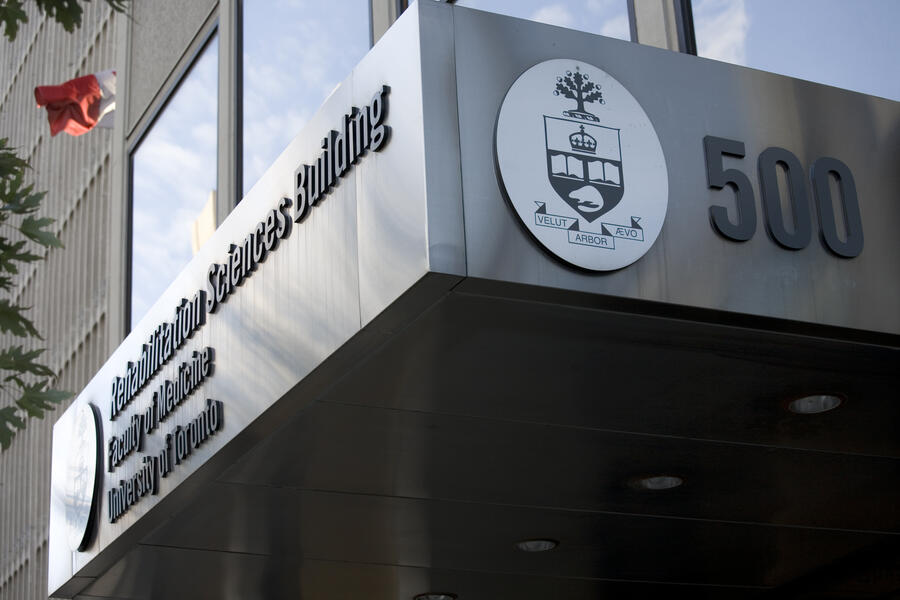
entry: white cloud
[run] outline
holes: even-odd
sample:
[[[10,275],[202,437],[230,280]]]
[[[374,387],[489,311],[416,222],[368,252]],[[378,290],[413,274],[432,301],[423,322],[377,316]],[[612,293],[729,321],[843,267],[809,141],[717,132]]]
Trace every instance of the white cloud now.
[[[701,56],[736,64],[746,65],[746,41],[750,23],[746,10],[744,0],[701,0],[693,6],[698,53]]]
[[[575,21],[572,15],[566,6],[562,4],[552,4],[541,7],[531,15],[530,19],[538,22],[565,27],[572,27]]]
[[[281,111],[258,115],[248,118],[245,114],[244,141],[245,146],[244,165],[244,176],[245,187],[249,189],[261,176],[277,156],[282,152],[289,142],[309,119],[311,115],[310,110],[282,109]]]
[[[139,319],[170,283],[191,258],[191,226],[216,184],[216,105],[217,61],[216,52],[207,50],[197,63],[134,154],[133,219],[134,230],[132,287],[132,314]]]
[[[619,15],[607,20],[606,20],[600,30],[600,34],[606,36],[626,40],[630,40],[630,29],[627,15]]]
[[[586,8],[592,13],[601,15],[608,12],[617,12],[622,8],[622,4],[621,0],[586,0]]]
[[[294,0],[246,0],[253,8],[245,7],[244,104],[244,187],[248,190],[296,135],[324,100],[347,75],[368,49],[367,25],[357,19],[355,3],[347,2],[324,3]],[[335,36],[333,32],[341,29],[343,35]]]

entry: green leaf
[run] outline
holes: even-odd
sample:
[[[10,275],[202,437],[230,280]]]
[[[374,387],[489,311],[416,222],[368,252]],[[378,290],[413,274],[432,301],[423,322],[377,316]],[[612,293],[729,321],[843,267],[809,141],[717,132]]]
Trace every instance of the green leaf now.
[[[16,429],[20,430],[25,428],[25,421],[18,416],[16,409],[12,406],[8,406],[0,408],[0,449],[4,450],[8,448]]]
[[[5,276],[0,276],[0,290],[11,291],[12,287],[12,278]]]
[[[14,371],[17,374],[8,376],[4,379],[7,381],[18,379],[19,374],[29,373],[41,377],[52,377],[54,374],[50,368],[37,362],[36,359],[43,353],[45,349],[38,349],[27,351],[23,350],[22,346],[15,346],[0,351],[0,370]]]
[[[43,381],[33,384],[24,386],[22,396],[16,401],[16,405],[27,413],[30,417],[41,418],[44,416],[44,412],[54,409],[56,405],[72,397],[73,393],[52,389],[44,389],[47,385],[47,381]]]
[[[49,217],[35,218],[31,216],[27,216],[19,226],[19,231],[24,235],[33,241],[46,247],[64,247],[59,238],[53,233],[43,229],[52,224],[55,220]]]
[[[73,32],[75,28],[81,26],[82,8],[77,0],[35,0],[37,5],[40,10],[56,20],[68,32]]]
[[[0,299],[0,332],[5,333],[11,333],[19,337],[33,336],[42,339],[32,322],[22,314],[24,310],[28,310],[28,307],[11,304],[8,299]]]
[[[29,167],[28,163],[16,155],[13,148],[8,145],[8,138],[2,138],[0,141],[0,178],[7,178],[18,172],[22,172]]]
[[[4,26],[4,34],[10,42],[14,41],[17,35],[19,27],[19,22],[28,23],[28,16],[22,8],[22,4],[20,0],[3,0],[0,3],[0,21]]]
[[[6,238],[0,237],[0,272],[6,272],[14,274],[18,273],[18,267],[13,261],[23,262],[27,263],[40,260],[44,257],[22,250],[25,246],[26,242],[22,240],[11,244]]]
[[[9,212],[15,214],[26,214],[34,212],[39,208],[40,203],[47,192],[34,192],[34,185],[32,184],[22,187],[24,170],[19,170],[15,174],[0,180],[0,211]]]

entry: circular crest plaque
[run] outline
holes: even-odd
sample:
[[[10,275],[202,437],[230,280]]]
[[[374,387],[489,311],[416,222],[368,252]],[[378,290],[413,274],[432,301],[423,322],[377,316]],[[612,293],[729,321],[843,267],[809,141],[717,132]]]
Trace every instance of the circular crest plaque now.
[[[71,426],[69,451],[66,463],[65,492],[65,517],[69,545],[72,550],[81,551],[85,550],[90,542],[96,514],[100,472],[100,428],[98,415],[96,409],[88,403],[82,403],[77,406]]]
[[[615,78],[596,66],[573,59],[555,59],[539,63],[522,73],[507,92],[498,116],[495,141],[497,167],[510,204],[526,228],[552,254],[570,264],[592,271],[614,271],[635,262],[649,250],[662,228],[668,202],[668,176],[662,148],[650,120],[636,99]]]

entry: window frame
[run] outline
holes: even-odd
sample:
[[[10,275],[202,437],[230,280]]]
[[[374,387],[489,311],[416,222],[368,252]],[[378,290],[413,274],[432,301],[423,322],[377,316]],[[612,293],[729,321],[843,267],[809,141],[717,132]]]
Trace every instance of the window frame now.
[[[126,195],[125,209],[126,215],[126,224],[124,240],[124,287],[123,322],[125,337],[133,330],[132,307],[133,290],[132,285],[134,249],[134,190],[135,168],[134,162],[135,154],[165,111],[199,59],[208,48],[213,39],[219,34],[219,21],[217,16],[201,30],[192,42],[190,49],[183,58],[172,81],[161,93],[158,99],[147,114],[147,118],[135,128],[125,149],[126,175],[125,189]],[[218,122],[218,111],[217,109],[216,146],[218,155],[221,145],[221,129]],[[217,88],[217,107],[221,111],[221,90]],[[222,48],[220,43],[217,53],[221,54]],[[217,169],[216,179],[218,184],[219,174]],[[217,66],[217,76],[220,70]]]

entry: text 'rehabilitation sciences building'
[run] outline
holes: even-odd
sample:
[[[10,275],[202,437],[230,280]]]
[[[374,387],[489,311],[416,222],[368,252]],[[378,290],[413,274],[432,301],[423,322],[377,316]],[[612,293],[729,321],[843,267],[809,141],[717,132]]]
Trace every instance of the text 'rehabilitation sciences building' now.
[[[192,4],[174,15],[141,6],[117,35],[124,76],[108,158],[112,193],[131,200],[108,209],[108,260],[109,280],[131,283],[106,293],[111,352],[53,427],[47,594],[75,598],[567,598],[876,598],[898,593],[899,477],[900,204],[900,104],[890,100],[698,57],[690,2],[621,4],[624,35],[642,44],[448,3],[420,0],[410,6],[345,2],[305,19],[266,19],[249,3]],[[275,67],[297,62],[295,82]],[[321,69],[301,68],[314,55]]]

